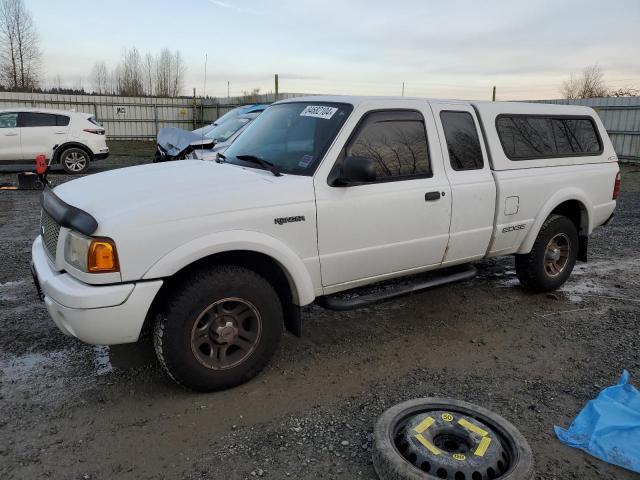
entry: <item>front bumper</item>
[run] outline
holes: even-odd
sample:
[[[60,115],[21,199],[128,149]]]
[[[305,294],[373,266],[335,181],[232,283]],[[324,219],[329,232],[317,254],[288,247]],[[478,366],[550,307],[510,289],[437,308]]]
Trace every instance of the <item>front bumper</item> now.
[[[40,288],[48,311],[54,322],[63,333],[73,336],[87,343],[103,345],[130,343],[137,341],[148,310],[162,284],[162,280],[133,283],[96,286],[83,283],[67,273],[55,271],[51,265],[39,236],[34,242],[32,249],[32,270],[36,283]]]

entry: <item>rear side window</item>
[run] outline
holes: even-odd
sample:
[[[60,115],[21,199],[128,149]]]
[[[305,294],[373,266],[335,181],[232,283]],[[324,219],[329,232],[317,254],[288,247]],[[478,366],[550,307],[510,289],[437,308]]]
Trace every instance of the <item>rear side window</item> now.
[[[574,117],[526,115],[500,115],[496,121],[496,127],[504,152],[510,160],[523,160],[553,158],[566,156],[597,155],[602,151],[602,145],[593,120],[588,117]]]
[[[95,119],[95,117],[89,117],[87,120],[91,123],[99,127],[102,127],[102,124]]]
[[[425,177],[430,175],[430,168],[426,133],[424,119],[420,113],[413,111],[382,111],[367,114],[363,119],[356,133],[347,146],[345,155],[368,157],[375,161],[377,178],[380,181],[408,178],[415,176]]]
[[[599,153],[601,148],[598,136],[596,132],[592,121],[588,119],[563,119],[557,118],[553,120],[554,132],[558,154],[578,154],[582,153],[593,154]]]
[[[51,114],[31,112],[23,112],[19,114],[18,121],[20,127],[42,127],[57,126],[57,121],[56,119],[57,115]]]
[[[70,122],[70,117],[63,115],[56,115],[56,125],[59,126],[68,126]]]
[[[473,118],[470,113],[459,111],[441,111],[440,117],[445,135],[450,162],[453,169],[459,171],[479,169],[483,169],[484,163],[476,127]]]

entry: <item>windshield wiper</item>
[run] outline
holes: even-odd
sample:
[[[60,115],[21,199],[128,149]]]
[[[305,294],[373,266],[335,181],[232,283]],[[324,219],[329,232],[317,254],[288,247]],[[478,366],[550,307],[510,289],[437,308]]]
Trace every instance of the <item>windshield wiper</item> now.
[[[260,165],[264,169],[269,171],[275,176],[281,176],[282,174],[276,166],[272,163],[257,156],[249,154],[245,154],[243,155],[235,155],[237,159]]]

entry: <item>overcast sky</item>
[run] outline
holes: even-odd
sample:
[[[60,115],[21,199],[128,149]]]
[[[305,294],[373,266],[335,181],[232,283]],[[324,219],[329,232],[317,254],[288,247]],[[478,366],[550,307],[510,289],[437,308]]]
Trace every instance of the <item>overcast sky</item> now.
[[[605,70],[605,79],[612,87],[640,87],[640,0],[537,0],[533,1],[503,0],[397,0],[391,1],[355,0],[110,0],[95,3],[85,0],[24,0],[32,12],[42,41],[45,85],[59,73],[64,84],[90,86],[90,71],[95,62],[103,59],[111,69],[116,65],[123,47],[136,46],[142,53],[167,47],[181,50],[188,66],[185,94],[195,87],[200,95],[204,87],[204,57],[208,54],[206,94],[226,97],[228,80],[232,96],[257,87],[263,92],[273,91],[273,73],[280,74],[280,91],[318,93],[399,95],[405,81],[405,95],[477,99],[490,98],[491,87],[496,84],[499,100],[557,98],[561,82],[588,64],[597,63]]]

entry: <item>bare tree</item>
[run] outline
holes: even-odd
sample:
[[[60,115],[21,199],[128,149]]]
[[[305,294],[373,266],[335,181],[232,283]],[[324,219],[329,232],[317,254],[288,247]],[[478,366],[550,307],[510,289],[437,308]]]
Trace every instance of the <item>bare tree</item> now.
[[[93,92],[99,94],[104,94],[108,93],[108,89],[109,73],[105,61],[99,61],[94,64],[91,75],[91,81]]]
[[[166,48],[161,50],[156,60],[156,72],[155,79],[156,95],[163,97],[169,97],[171,92],[171,81],[172,59],[172,55],[169,49]]]
[[[184,78],[186,71],[186,67],[183,59],[179,51],[177,49],[172,57],[171,86],[171,96],[176,97],[180,94],[183,88]]]
[[[183,58],[179,51],[172,52],[166,48],[161,50],[155,62],[155,91],[156,95],[165,97],[178,96],[183,89],[186,67]]]
[[[560,90],[563,97],[569,99],[593,98],[607,96],[608,94],[608,89],[604,81],[604,74],[599,65],[596,64],[585,67],[580,75],[571,74],[570,79],[564,82]]]
[[[0,75],[11,90],[28,90],[37,86],[41,55],[39,40],[31,14],[25,7],[23,0],[0,0]]]
[[[640,96],[640,89],[631,88],[627,87],[622,87],[624,88],[620,88],[610,91],[608,96],[615,97],[625,97]]]
[[[150,96],[154,94],[154,84],[155,64],[156,60],[150,52],[146,52],[143,65],[145,86],[145,93]]]
[[[130,49],[124,49],[121,60],[116,69],[117,90],[120,95],[135,96],[142,96],[144,93],[142,63],[140,54],[135,46]]]

